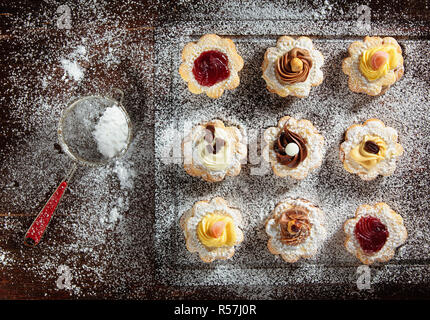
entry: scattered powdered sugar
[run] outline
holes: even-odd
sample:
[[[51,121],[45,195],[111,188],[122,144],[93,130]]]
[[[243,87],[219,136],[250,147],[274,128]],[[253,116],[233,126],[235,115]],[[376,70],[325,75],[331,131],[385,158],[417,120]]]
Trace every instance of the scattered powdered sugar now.
[[[86,59],[86,60],[89,59],[85,56],[87,52],[86,53],[86,49],[85,46],[81,45],[79,45],[72,54],[71,56],[73,57],[80,56]],[[84,38],[83,40],[85,40]]]
[[[128,200],[127,198],[125,203],[123,197],[119,197],[117,200],[116,204],[108,211],[106,215],[102,216],[101,217],[101,223],[105,226],[107,230],[114,230],[119,223],[120,223],[123,218],[123,212],[127,210],[128,208]]]
[[[9,256],[7,252],[4,252],[0,247],[0,266],[4,266],[13,262],[13,261]]]
[[[150,124],[153,117],[152,87],[153,79],[153,31],[143,23],[138,31],[128,27],[132,10],[140,10],[139,18],[152,26],[151,9],[141,5],[139,1],[128,0],[111,9],[111,4],[98,2],[83,2],[71,8],[73,17],[71,30],[60,30],[55,27],[57,3],[50,1],[41,2],[39,11],[24,16],[22,8],[10,3],[16,13],[5,18],[10,20],[11,30],[2,30],[1,41],[9,51],[4,56],[4,76],[0,78],[2,92],[0,96],[2,124],[0,128],[0,170],[2,177],[0,184],[0,277],[8,281],[2,287],[8,298],[15,295],[30,297],[96,297],[113,298],[146,296],[148,286],[153,281],[152,266],[151,230],[153,223],[153,188],[148,181],[153,181],[153,130]],[[112,88],[119,88],[125,92],[123,104],[131,120],[133,135],[130,147],[122,157],[102,167],[78,167],[66,191],[40,244],[35,248],[28,248],[22,244],[23,237],[34,218],[72,165],[71,160],[62,150],[57,140],[57,128],[62,111],[73,101],[84,96],[97,95],[112,97]],[[71,289],[57,287],[57,281],[63,274],[57,271],[60,265],[70,267]],[[85,76],[69,73],[63,68],[62,59],[68,67],[79,67]],[[25,290],[19,290],[24,282],[32,284]],[[130,290],[131,283],[136,283],[135,289]],[[12,36],[3,38],[3,31]]]
[[[60,62],[65,72],[65,73],[62,79],[65,80],[67,76],[77,82],[81,81],[84,76],[84,68],[79,64],[77,60],[71,61],[70,59],[75,59],[88,60],[88,57],[86,55],[86,48],[82,45],[80,45],[69,55],[69,59],[62,58]],[[46,87],[46,81],[44,77],[44,87]]]
[[[119,208],[114,207],[110,212],[110,214],[108,218],[108,222],[111,224],[113,224],[117,222],[121,217],[119,212],[118,209]]]
[[[62,66],[65,71],[65,76],[64,74],[63,79],[65,79],[67,74],[70,78],[71,78],[76,81],[80,81],[83,77],[84,73],[82,69],[78,64],[76,61],[71,61],[66,59],[62,59],[61,62]]]
[[[429,116],[425,106],[429,103],[428,90],[428,62],[421,58],[430,42],[423,38],[408,39],[408,36],[425,37],[424,33],[415,34],[404,26],[393,34],[393,22],[384,26],[385,20],[372,24],[372,34],[390,35],[398,39],[404,53],[406,67],[404,77],[382,96],[372,97],[351,92],[341,68],[342,60],[347,57],[348,47],[353,41],[362,40],[365,34],[356,28],[356,20],[337,21],[328,23],[299,19],[294,22],[284,20],[234,21],[228,20],[183,22],[192,15],[184,12],[176,22],[163,32],[158,34],[156,75],[157,81],[155,90],[164,94],[156,103],[155,143],[156,161],[156,200],[155,248],[160,266],[156,279],[169,285],[186,286],[226,285],[228,287],[245,286],[249,289],[242,295],[248,297],[263,287],[275,288],[297,284],[318,284],[335,283],[345,288],[355,283],[360,262],[344,248],[343,222],[353,217],[358,205],[385,201],[404,218],[409,237],[405,244],[399,248],[389,264],[371,266],[372,274],[377,273],[376,283],[392,284],[407,281],[417,282],[414,273],[419,269],[422,275],[428,272],[430,244],[421,234],[430,231],[427,213],[430,209],[426,200],[428,191],[424,183],[428,178],[430,142],[425,137],[430,133]],[[242,126],[247,132],[249,157],[239,176],[229,177],[219,183],[208,183],[185,173],[180,156],[180,142],[194,125],[220,118],[224,123]],[[241,86],[217,99],[191,94],[178,73],[182,48],[190,41],[197,41],[205,32],[231,37],[245,62],[243,70],[239,72]],[[180,219],[198,200],[208,200],[220,195],[232,206],[239,208],[244,218],[244,240],[230,260],[204,264],[195,253],[188,252],[179,224]],[[310,120],[324,137],[327,150],[321,166],[302,181],[276,177],[261,159],[264,130],[277,124],[278,120],[285,115]],[[309,97],[302,99],[292,97],[282,98],[268,92],[262,76],[261,66],[266,48],[274,46],[281,35],[299,36],[306,35],[311,37],[315,46],[324,56],[323,72],[324,80],[320,86],[312,88]],[[324,212],[327,237],[316,256],[290,265],[267,249],[268,236],[263,228],[275,205],[288,197],[308,199]],[[378,177],[374,182],[364,182],[360,178],[345,171],[339,158],[339,147],[346,129],[354,123],[361,123],[370,118],[377,118],[399,131],[399,141],[407,152],[399,158],[397,170],[389,177]],[[224,2],[217,10],[216,16],[228,12],[238,16],[250,8],[236,7],[230,2]],[[337,14],[337,5],[328,5],[324,16]],[[193,19],[204,13],[196,5]],[[348,17],[354,17],[357,7],[352,7]],[[264,17],[264,7],[254,11]],[[276,296],[266,292],[262,293],[265,298]],[[272,7],[271,12],[276,18],[279,13]],[[166,67],[165,60],[172,61],[170,67]],[[417,142],[420,148],[416,153]]]
[[[106,108],[106,109],[96,125],[93,134],[96,140],[98,151],[107,158],[112,158],[118,154],[127,147],[128,132],[129,132],[127,121],[123,112],[117,105]]]
[[[113,170],[116,173],[119,180],[120,181],[121,189],[133,189],[134,184],[133,182],[133,178],[136,177],[136,172],[132,167],[130,164],[122,163],[120,161],[116,161]]]
[[[0,128],[0,231],[0,273],[8,280],[5,292],[22,289],[23,280],[33,285],[20,295],[31,297],[53,297],[69,293],[73,297],[134,298],[199,297],[238,297],[242,299],[324,297],[370,297],[387,284],[418,285],[429,282],[429,221],[428,184],[429,178],[429,62],[428,19],[413,19],[412,10],[384,5],[372,9],[371,32],[357,30],[357,5],[351,2],[314,1],[306,2],[276,1],[188,1],[168,2],[127,0],[112,8],[110,1],[84,1],[72,6],[72,29],[63,31],[56,28],[57,1],[48,0],[41,3],[37,11],[23,10],[18,4],[10,3],[16,14],[1,17],[9,22],[0,36],[8,51],[4,56],[0,95],[2,124]],[[134,137],[126,154],[115,163],[96,168],[78,167],[41,243],[34,249],[23,247],[22,238],[38,211],[63,178],[72,163],[57,144],[57,123],[69,99],[97,93],[108,94],[113,86],[125,90],[124,105],[132,120]],[[165,158],[165,148],[180,140],[184,127],[217,118],[246,129],[249,140],[249,160],[238,176],[213,185],[186,175],[174,149],[173,158]],[[409,237],[388,264],[372,267],[372,292],[356,291],[358,260],[344,250],[342,223],[353,215],[359,204],[385,201],[404,218]],[[216,100],[190,94],[177,72],[183,46],[208,32],[233,38],[245,62],[239,87]],[[327,151],[322,167],[300,182],[273,177],[270,167],[259,161],[263,129],[274,125],[286,114],[311,120],[326,139]],[[240,209],[244,219],[244,240],[231,260],[206,264],[187,251],[179,225],[180,216],[198,200],[209,199],[221,195],[232,205]],[[291,266],[268,252],[264,223],[277,203],[289,196],[308,199],[325,211],[327,238],[316,258]],[[266,48],[275,46],[277,38],[285,34],[293,36],[308,35],[325,57],[323,84],[313,89],[307,99],[280,98],[267,92],[260,68]],[[375,97],[351,93],[340,65],[350,43],[363,37],[366,33],[395,36],[404,50],[405,76],[383,96]],[[366,182],[344,171],[337,155],[344,130],[353,123],[361,123],[371,117],[377,117],[399,132],[399,141],[405,149],[393,176]],[[59,265],[70,266],[72,289],[67,291],[56,286]],[[62,67],[62,59],[76,63],[84,74],[78,81]]]

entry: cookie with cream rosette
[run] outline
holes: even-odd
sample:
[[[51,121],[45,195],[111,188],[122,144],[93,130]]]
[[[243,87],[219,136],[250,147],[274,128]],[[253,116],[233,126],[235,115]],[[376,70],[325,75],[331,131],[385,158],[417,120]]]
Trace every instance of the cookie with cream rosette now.
[[[191,252],[198,252],[201,260],[208,263],[218,259],[228,259],[232,257],[235,251],[235,246],[239,245],[244,239],[243,233],[240,229],[242,225],[242,217],[240,212],[237,208],[230,207],[224,199],[220,197],[216,197],[210,201],[199,201],[195,203],[191,210],[187,211],[181,218],[180,224],[185,236],[186,244],[187,249]]]
[[[372,37],[366,36],[363,41],[357,41],[352,43],[348,50],[350,56],[343,60],[342,67],[343,72],[349,76],[348,85],[351,91],[361,93],[365,93],[373,96],[385,93],[388,88],[401,78],[404,72],[402,49],[395,39],[391,37]]]
[[[347,251],[356,256],[363,264],[371,264],[377,261],[381,262],[385,262],[389,260],[394,256],[396,248],[404,243],[407,237],[407,231],[404,226],[402,217],[394,211],[385,203],[381,202],[374,205],[362,205],[356,210],[355,218],[347,220],[344,225],[344,231],[346,235],[345,247]]]
[[[295,179],[303,179],[313,170],[321,166],[324,152],[324,139],[310,121],[305,119],[297,120],[289,116],[285,116],[279,120],[277,127],[271,127],[265,130],[264,135],[264,139],[267,144],[263,150],[263,158],[270,163],[275,174],[280,177],[284,177],[289,176]]]
[[[242,163],[247,155],[247,148],[243,141],[244,138],[240,130],[234,126],[226,127],[222,121],[218,120],[214,120],[194,127],[189,135],[185,137],[182,144],[182,148],[184,156],[184,169],[189,175],[200,177],[206,181],[211,182],[217,182],[222,180],[227,176],[235,176],[240,173]]]
[[[326,238],[326,230],[324,224],[324,215],[323,211],[308,201],[303,199],[288,199],[277,204],[266,224],[266,233],[269,235],[268,248],[271,253],[276,255],[280,255],[286,262],[293,263],[297,261],[301,258],[310,258],[315,255]]]
[[[323,73],[321,70],[324,60],[323,56],[320,51],[315,49],[311,39],[303,36],[296,39],[288,36],[283,36],[278,39],[276,47],[271,47],[266,50],[262,67],[263,74],[262,76],[266,82],[269,91],[277,94],[282,97],[290,95],[302,98],[309,95],[311,87],[320,85],[323,80]]]
[[[362,180],[370,180],[374,179],[379,175],[387,176],[392,175],[396,167],[396,159],[403,154],[404,150],[402,146],[398,143],[398,135],[396,130],[390,127],[386,127],[384,123],[378,119],[369,119],[362,125],[354,124],[347,129],[345,136],[345,140],[340,146],[340,157],[346,171],[359,175]]]
[[[201,37],[197,43],[193,42],[187,44],[182,51],[182,64],[180,65],[179,72],[183,80],[187,82],[189,91],[195,94],[205,93],[212,98],[219,98],[226,89],[234,89],[239,85],[240,81],[238,73],[243,67],[244,63],[242,57],[237,53],[235,44],[231,39],[220,37],[214,34],[208,34]]]

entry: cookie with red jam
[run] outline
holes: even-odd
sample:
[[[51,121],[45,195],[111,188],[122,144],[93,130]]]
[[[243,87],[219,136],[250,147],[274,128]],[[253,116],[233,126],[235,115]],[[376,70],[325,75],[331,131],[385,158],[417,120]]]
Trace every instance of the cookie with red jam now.
[[[348,85],[351,91],[359,93],[365,93],[373,96],[385,93],[389,87],[401,78],[404,72],[402,49],[395,39],[391,37],[372,37],[366,36],[363,41],[357,41],[352,43],[348,50],[350,56],[343,60],[342,67],[343,72],[349,76]]]
[[[323,211],[308,201],[303,199],[287,199],[277,204],[266,224],[265,228],[266,232],[269,237],[268,246],[269,251],[273,254],[281,256],[284,261],[291,263],[297,262],[300,258],[311,258],[316,254],[326,237],[326,231]]]
[[[231,39],[220,37],[214,34],[208,34],[201,37],[197,43],[193,42],[187,44],[182,51],[182,64],[180,65],[179,72],[183,80],[187,82],[189,91],[195,94],[205,93],[212,98],[219,98],[227,88],[230,90],[235,88],[239,85],[240,81],[238,73],[243,67],[244,63],[242,57],[237,53],[235,45]]]
[[[347,251],[354,255],[363,263],[368,265],[378,261],[385,262],[389,260],[394,256],[396,248],[404,243],[407,237],[407,231],[404,226],[402,217],[394,211],[385,203],[381,202],[372,206],[366,204],[359,207],[356,212],[355,218],[347,220],[344,225],[344,231],[346,235],[345,247]]]
[[[289,116],[285,116],[279,120],[277,127],[270,127],[264,131],[264,139],[267,144],[263,151],[263,158],[270,163],[274,173],[280,177],[285,177],[289,176],[295,179],[303,179],[313,170],[321,166],[324,152],[324,139],[310,121],[305,119],[297,120]]]
[[[283,36],[278,39],[276,47],[271,47],[266,50],[262,67],[263,74],[262,76],[266,83],[269,91],[277,94],[282,97],[291,95],[302,98],[309,95],[311,87],[320,85],[323,80],[323,73],[321,70],[324,60],[323,56],[320,51],[315,49],[310,38],[302,36],[296,39],[287,36]]]

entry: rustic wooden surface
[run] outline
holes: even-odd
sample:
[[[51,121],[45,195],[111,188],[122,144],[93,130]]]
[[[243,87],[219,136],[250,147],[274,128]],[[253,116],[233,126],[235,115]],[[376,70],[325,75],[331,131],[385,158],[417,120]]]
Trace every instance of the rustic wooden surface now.
[[[0,123],[3,129],[0,138],[0,160],[4,160],[8,155],[3,153],[33,133],[22,123],[11,115],[10,106],[15,103],[12,98],[3,94],[6,90],[19,91],[19,87],[7,79],[11,69],[20,70],[23,76],[30,77],[36,73],[39,68],[51,68],[43,64],[43,60],[32,61],[28,59],[14,60],[14,53],[29,51],[42,53],[46,50],[55,50],[55,42],[59,47],[65,38],[79,37],[90,32],[100,32],[108,28],[121,28],[126,30],[127,36],[123,50],[127,51],[127,44],[140,43],[144,52],[141,59],[154,59],[154,29],[166,22],[170,23],[192,17],[193,13],[186,9],[187,1],[172,3],[152,1],[137,1],[124,4],[122,1],[99,1],[104,13],[108,13],[111,19],[104,19],[97,29],[89,31],[86,27],[88,21],[98,19],[98,12],[88,12],[73,2],[73,29],[65,31],[56,29],[55,20],[47,20],[46,16],[54,17],[57,7],[66,1],[14,1],[12,5],[7,1],[0,1],[0,45],[1,63],[0,80],[2,84],[0,90],[3,97],[0,107]],[[17,231],[0,229],[0,246],[10,251],[23,252],[22,259],[5,269],[0,264],[0,299],[72,299],[77,297],[67,291],[56,289],[52,281],[34,277],[32,273],[26,272],[28,265],[37,262],[44,253],[41,248],[22,250],[23,229],[30,225],[37,212],[17,212],[9,208],[15,208],[16,204],[7,202],[7,192],[24,192],[16,181],[16,188],[1,191],[2,199],[0,211],[0,219],[14,219],[22,228]],[[108,283],[97,283],[87,292],[80,296],[85,298],[112,299],[116,298],[167,299],[195,298],[208,299],[223,297],[238,299],[246,297],[246,288],[212,287],[203,287],[173,288],[160,285],[154,276],[155,264],[152,247],[152,238],[149,234],[147,238],[136,240],[136,246],[140,246],[138,263],[145,264],[144,270],[150,280],[142,283],[124,275],[131,270],[116,270],[118,278],[124,276],[125,280],[117,287],[113,287]],[[151,100],[140,96],[141,92],[152,92],[150,83],[142,83],[137,73],[133,73],[131,61],[125,61],[116,72],[106,71],[101,65],[89,66],[87,80],[80,88],[74,89],[73,95],[84,94],[96,88],[127,87],[125,105],[132,101],[145,106],[145,112],[137,108],[131,110],[131,117],[140,123],[142,130],[147,130],[148,140],[152,139],[153,106]],[[402,19],[430,22],[428,1],[395,2],[392,6],[387,7],[386,2],[374,1],[368,5],[372,8],[375,19],[384,18],[388,15],[395,17],[403,13]],[[261,288],[261,293],[271,292],[271,296],[275,298],[293,297],[300,298],[313,297],[344,298],[345,288],[340,288],[334,284],[328,284],[323,288],[301,285],[294,288]],[[154,180],[149,169],[147,174],[139,179],[138,184],[140,198],[134,209],[141,211],[143,217],[133,221],[150,231],[153,223],[154,190],[153,186]],[[400,298],[429,297],[429,284],[408,286],[400,285],[381,285],[373,291],[373,295],[380,298]],[[67,236],[61,230],[62,225],[57,221],[50,225],[50,237],[46,240],[48,245],[67,240]],[[67,88],[53,87],[45,89],[39,88],[35,84],[34,96],[42,94],[62,94],[69,95]],[[366,296],[359,292],[351,284],[351,294],[346,298],[362,298]],[[201,2],[203,8],[200,13],[206,13],[208,19],[219,19],[216,13],[206,12],[204,2]],[[0,177],[8,175],[0,162]],[[133,249],[128,257],[131,261],[136,258]],[[29,27],[22,23],[28,18],[32,22]],[[69,201],[73,203],[74,195],[68,194]],[[50,48],[44,47],[49,40]],[[20,41],[25,38],[35,41]],[[27,106],[22,106],[30,108],[30,98]],[[12,211],[2,214],[2,210]],[[53,190],[55,182],[49,188]],[[106,242],[106,246],[114,244]],[[349,8],[349,3],[343,5]]]

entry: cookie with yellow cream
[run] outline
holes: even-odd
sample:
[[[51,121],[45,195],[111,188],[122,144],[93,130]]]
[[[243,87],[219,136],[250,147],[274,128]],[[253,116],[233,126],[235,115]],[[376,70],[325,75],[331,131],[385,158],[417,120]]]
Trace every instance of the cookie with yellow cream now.
[[[186,244],[187,249],[191,252],[198,252],[200,257],[203,261],[208,263],[218,259],[228,259],[232,257],[235,251],[235,247],[242,242],[244,237],[241,229],[242,223],[242,217],[240,212],[237,208],[230,207],[224,199],[219,196],[209,201],[204,200],[196,202],[193,207],[182,216],[180,224],[185,236]]]
[[[402,146],[398,142],[398,135],[396,130],[390,127],[386,127],[384,123],[377,119],[369,119],[361,125],[355,124],[348,128],[345,135],[345,140],[340,146],[340,157],[346,171],[359,175],[362,180],[370,180],[375,179],[378,175],[389,176],[395,171],[397,158],[402,155],[404,151]]]
[[[247,155],[247,147],[243,142],[244,138],[242,132],[237,127],[233,126],[226,127],[222,121],[218,120],[214,120],[195,126],[192,130],[190,134],[185,137],[182,144],[182,149],[184,157],[184,169],[189,175],[200,177],[206,181],[211,182],[215,182],[223,180],[227,176],[235,176],[239,174],[241,170],[241,165]]]
[[[342,69],[345,74],[349,76],[348,83],[349,88],[354,92],[363,93],[374,96],[384,93],[392,85],[401,78],[404,72],[402,49],[395,39],[391,37],[372,37],[366,36],[363,41],[357,41],[352,43],[348,50],[350,56],[343,60]]]

